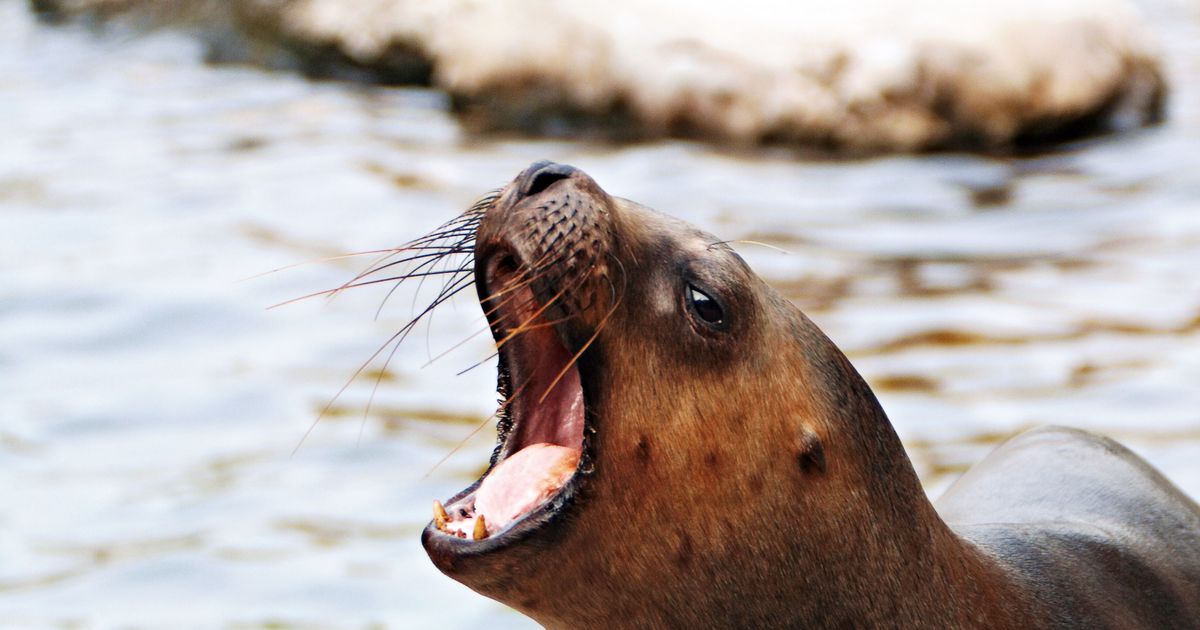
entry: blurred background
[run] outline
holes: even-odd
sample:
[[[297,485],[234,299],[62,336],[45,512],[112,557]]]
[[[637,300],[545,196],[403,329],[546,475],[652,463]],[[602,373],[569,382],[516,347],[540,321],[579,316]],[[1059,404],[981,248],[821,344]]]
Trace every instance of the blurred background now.
[[[212,10],[213,3],[0,2],[0,626],[19,628],[224,628],[531,627],[531,622],[439,575],[418,545],[432,499],[449,496],[480,474],[493,445],[494,369],[491,361],[459,375],[492,352],[472,295],[443,308],[385,364],[376,362],[340,395],[342,386],[409,316],[421,296],[402,288],[375,316],[389,286],[267,307],[342,283],[370,262],[371,256],[323,261],[325,257],[397,246],[447,220],[543,157],[583,168],[610,192],[686,219],[724,238],[764,242],[786,251],[740,244],[739,253],[828,333],[874,386],[933,497],[1004,437],[1049,422],[1087,428],[1121,440],[1197,498],[1200,489],[1200,5],[1183,0],[1145,0],[1113,24],[1145,24],[1160,63],[1097,57],[1133,85],[1101,91],[1096,104],[1023,119],[1038,103],[1014,100],[997,128],[936,97],[947,125],[870,109],[849,132],[841,119],[739,124],[706,111],[670,114],[666,98],[596,99],[548,72],[524,91],[455,73],[445,43],[367,45],[279,20],[289,2],[257,2],[256,21]],[[612,72],[579,84],[612,90],[665,83]],[[355,18],[309,11],[308,18],[356,34]],[[889,61],[905,52],[851,41]],[[304,435],[330,400],[330,413]]]

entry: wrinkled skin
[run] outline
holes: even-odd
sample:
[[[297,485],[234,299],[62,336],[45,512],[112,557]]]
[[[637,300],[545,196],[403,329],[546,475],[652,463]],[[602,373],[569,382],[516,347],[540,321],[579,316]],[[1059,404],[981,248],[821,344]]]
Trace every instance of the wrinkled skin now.
[[[1193,627],[1200,614],[1200,510],[1132,454],[1100,438],[1064,429],[1021,436],[992,456],[995,476],[957,488],[952,510],[965,525],[947,524],[928,501],[894,431],[871,391],[837,348],[802,313],[758,278],[741,258],[711,235],[627,200],[609,196],[581,170],[538,163],[512,182],[484,218],[477,235],[476,266],[485,299],[487,262],[507,251],[526,264],[557,252],[561,263],[534,290],[542,301],[569,287],[555,314],[568,320],[555,329],[570,353],[577,353],[589,428],[581,474],[562,492],[565,502],[534,514],[505,535],[482,542],[449,540],[429,528],[422,539],[433,561],[445,574],[549,627],[986,627],[990,628],[1097,627],[1120,620],[1123,627]],[[1059,511],[1017,510],[1007,519],[992,486],[1009,488],[1015,502],[1047,479],[1061,486],[1038,489]],[[688,286],[699,287],[722,306],[722,325],[707,325],[688,304]],[[1131,579],[1103,564],[1116,554],[1144,569]],[[1054,474],[1064,449],[1081,453],[1071,475]],[[1029,452],[1037,454],[1016,473],[1004,464],[1007,452]],[[971,516],[974,503],[988,504],[990,521],[1010,524],[983,528]],[[1113,526],[1097,534],[1087,527],[1094,515],[1073,504],[1104,513]],[[1113,490],[1104,505],[1095,505],[1095,484]]]

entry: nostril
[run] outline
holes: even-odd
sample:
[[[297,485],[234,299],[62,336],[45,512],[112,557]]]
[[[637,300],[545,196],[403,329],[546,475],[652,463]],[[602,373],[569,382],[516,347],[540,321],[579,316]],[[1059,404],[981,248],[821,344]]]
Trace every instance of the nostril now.
[[[576,169],[568,165],[545,162],[537,164],[529,170],[523,192],[525,196],[532,196],[544,191],[556,182],[570,177]]]
[[[548,172],[544,172],[536,175],[531,182],[526,196],[532,196],[544,191],[557,181],[568,178],[567,174]]]

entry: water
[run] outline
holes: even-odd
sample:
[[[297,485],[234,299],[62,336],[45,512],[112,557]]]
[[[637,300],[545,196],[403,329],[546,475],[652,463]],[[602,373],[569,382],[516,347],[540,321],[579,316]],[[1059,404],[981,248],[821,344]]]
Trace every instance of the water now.
[[[412,293],[393,296],[377,321],[372,318],[387,289],[356,291],[270,310],[267,306],[341,283],[368,261],[338,260],[245,278],[304,260],[396,245],[446,220],[538,158],[582,166],[610,191],[690,220],[725,238],[767,242],[790,253],[743,243],[738,250],[822,326],[873,383],[933,495],[1005,436],[1028,426],[1055,422],[1099,430],[1121,440],[1200,497],[1200,291],[1200,15],[1165,1],[1149,8],[1167,46],[1175,92],[1166,126],[1041,157],[1015,160],[949,155],[842,162],[799,161],[778,153],[729,154],[696,144],[669,142],[624,147],[562,142],[479,140],[462,134],[439,93],[320,83],[245,68],[204,66],[196,42],[171,32],[142,37],[34,25],[20,2],[0,2],[0,419],[0,626],[27,627],[452,627],[528,627],[530,622],[438,575],[416,541],[433,498],[447,496],[478,475],[492,446],[490,427],[471,433],[495,407],[492,366],[454,374],[491,353],[484,334],[425,368],[426,361],[483,327],[470,299],[443,310],[394,357],[365,416],[374,378],[356,381],[293,453],[321,408],[410,312]]]

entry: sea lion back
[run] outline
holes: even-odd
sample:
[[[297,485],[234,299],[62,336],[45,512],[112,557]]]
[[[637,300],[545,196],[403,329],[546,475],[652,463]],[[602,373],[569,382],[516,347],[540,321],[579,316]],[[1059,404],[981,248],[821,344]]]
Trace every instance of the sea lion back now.
[[[1200,628],[1200,507],[1142,459],[1111,439],[1074,429],[1050,427],[1028,431],[1008,441],[963,475],[936,503],[940,515],[956,532],[1002,564],[1022,582],[1051,627],[1128,628]]]

